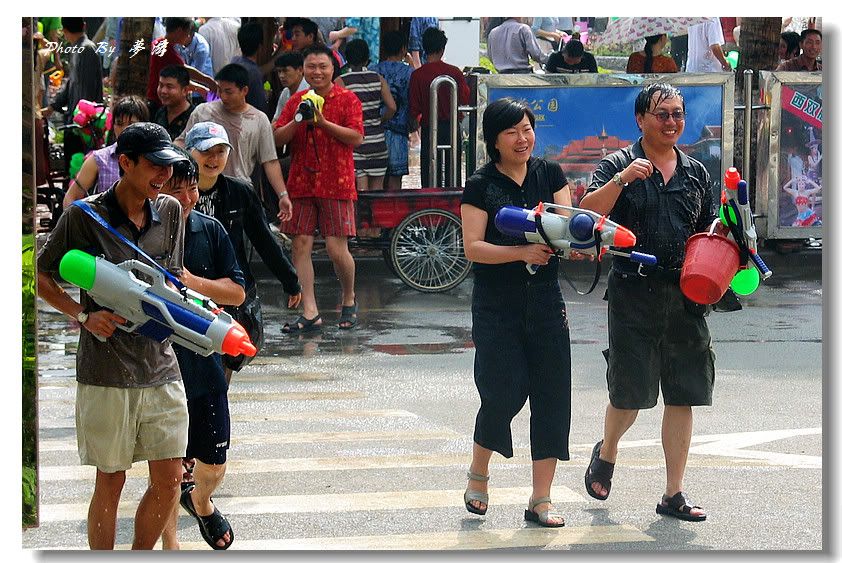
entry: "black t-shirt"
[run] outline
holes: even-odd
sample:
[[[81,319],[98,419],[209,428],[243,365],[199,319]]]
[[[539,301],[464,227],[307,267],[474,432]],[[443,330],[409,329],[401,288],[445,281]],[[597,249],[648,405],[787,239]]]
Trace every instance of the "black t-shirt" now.
[[[528,162],[527,174],[521,187],[514,180],[498,171],[494,163],[488,163],[467,179],[462,198],[462,203],[472,205],[488,213],[488,218],[484,240],[497,246],[515,246],[527,244],[526,240],[502,234],[496,227],[494,219],[501,208],[509,205],[528,209],[532,209],[541,202],[554,203],[553,195],[568,184],[560,164],[533,157]],[[552,257],[547,266],[539,268],[537,273],[533,275],[529,274],[523,261],[511,262],[503,264],[491,264],[473,263],[473,269],[476,282],[492,285],[517,285],[530,281],[536,282],[558,280],[558,258]]]
[[[680,268],[683,263],[687,239],[695,233],[705,231],[717,216],[719,199],[715,197],[709,174],[701,163],[677,149],[678,162],[674,174],[665,185],[660,171],[656,168],[653,174],[644,180],[635,180],[624,188],[609,215],[610,219],[630,229],[638,237],[634,250],[656,255],[659,266],[666,268]],[[637,158],[647,158],[639,140],[634,144],[608,155],[601,160],[593,174],[587,194],[602,187]],[[638,269],[625,258],[613,257],[612,266],[625,271]]]
[[[570,72],[575,73],[597,73],[598,69],[595,57],[590,53],[584,52],[579,63],[575,65],[566,64],[562,52],[558,51],[551,54],[545,66],[546,73]]]
[[[187,109],[176,117],[172,122],[168,122],[167,109],[165,106],[161,106],[154,115],[153,122],[158,124],[165,128],[170,135],[171,139],[175,139],[182,134],[192,113],[196,106],[191,103]]]
[[[236,259],[235,251],[226,231],[220,222],[199,212],[193,211],[189,215],[185,225],[185,245],[184,266],[193,274],[208,279],[228,278],[245,288],[245,279]],[[221,356],[215,353],[205,357],[174,343],[174,348],[179,364],[187,398],[191,400],[212,393],[224,392],[228,387],[225,379]],[[233,307],[225,306],[224,310],[229,310]]]

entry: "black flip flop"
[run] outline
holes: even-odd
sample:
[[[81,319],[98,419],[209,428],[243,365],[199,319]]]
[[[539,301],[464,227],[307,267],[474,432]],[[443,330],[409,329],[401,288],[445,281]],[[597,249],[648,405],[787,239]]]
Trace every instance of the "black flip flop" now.
[[[339,329],[346,330],[353,328],[357,323],[357,303],[355,300],[353,306],[342,306],[338,323]],[[344,327],[343,323],[349,323]]]
[[[191,487],[182,492],[180,499],[180,505],[192,516],[197,520],[202,538],[215,550],[227,550],[234,541],[234,534],[233,529],[230,524],[214,504],[214,513],[206,517],[198,515],[193,504],[191,494],[193,487]],[[229,541],[223,546],[219,546],[216,542],[223,538],[226,532],[229,532]]]
[[[610,492],[614,468],[615,464],[606,461],[599,458],[600,453],[603,440],[599,440],[593,448],[590,462],[585,474],[585,487],[588,494],[593,498],[600,500],[606,500]],[[592,488],[592,483],[598,483],[603,486],[606,490],[605,496],[598,495]]]
[[[663,495],[662,500],[656,507],[656,512],[659,514],[673,517],[687,521],[702,521],[706,520],[707,514],[697,515],[691,514],[692,508],[701,509],[702,507],[691,504],[689,497],[682,490],[671,497]]]
[[[301,314],[297,319],[290,323],[285,323],[282,328],[282,332],[287,334],[316,332],[322,330],[322,324],[316,324],[322,317],[318,315],[311,319],[307,319]]]

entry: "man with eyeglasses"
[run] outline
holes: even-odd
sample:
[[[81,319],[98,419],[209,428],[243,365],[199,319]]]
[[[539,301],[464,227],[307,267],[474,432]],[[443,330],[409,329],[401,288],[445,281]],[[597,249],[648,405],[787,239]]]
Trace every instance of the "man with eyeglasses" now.
[[[705,520],[706,514],[700,507],[692,505],[682,486],[692,432],[692,406],[711,405],[714,376],[714,356],[706,320],[707,308],[688,301],[678,287],[687,238],[708,229],[716,217],[718,200],[714,197],[708,172],[701,163],[676,148],[685,126],[685,105],[682,93],[670,84],[658,83],[645,86],[635,101],[635,118],[643,136],[634,144],[607,156],[600,162],[580,206],[604,214],[633,231],[638,239],[634,250],[656,255],[657,267],[639,266],[620,256],[613,258],[607,288],[609,348],[602,352],[606,358],[609,399],[605,417],[603,437],[595,446],[585,476],[586,493],[600,501],[608,498],[620,438],[633,425],[639,409],[650,409],[658,403],[659,382],[664,398],[662,437],[667,476],[665,492],[655,512],[690,521]]]

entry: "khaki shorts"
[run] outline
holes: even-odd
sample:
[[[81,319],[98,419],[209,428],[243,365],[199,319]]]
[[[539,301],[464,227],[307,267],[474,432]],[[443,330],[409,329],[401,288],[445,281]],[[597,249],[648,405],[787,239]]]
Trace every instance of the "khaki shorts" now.
[[[178,381],[153,387],[139,388],[122,388],[77,384],[76,401],[76,422],[78,451],[82,465],[94,465],[102,472],[109,473],[128,470],[135,461],[156,460],[185,457],[188,437],[188,411],[183,382]]]

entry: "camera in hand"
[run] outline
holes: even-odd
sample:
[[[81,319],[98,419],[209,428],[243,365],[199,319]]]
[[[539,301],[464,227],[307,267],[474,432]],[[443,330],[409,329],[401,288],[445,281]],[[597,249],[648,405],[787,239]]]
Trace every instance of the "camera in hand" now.
[[[313,121],[315,117],[315,107],[314,102],[310,99],[303,99],[300,103],[294,116],[295,122]]]
[[[294,117],[295,122],[315,122],[318,118],[316,112],[321,112],[324,104],[324,98],[311,89],[302,96]]]

